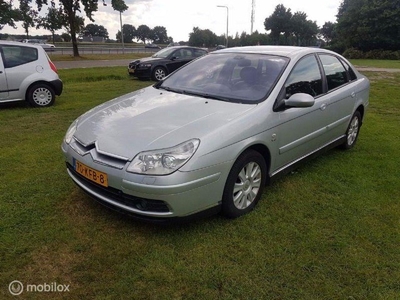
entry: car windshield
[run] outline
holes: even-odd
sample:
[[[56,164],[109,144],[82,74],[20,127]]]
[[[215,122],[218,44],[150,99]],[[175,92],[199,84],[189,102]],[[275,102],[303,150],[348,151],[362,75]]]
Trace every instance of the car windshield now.
[[[164,49],[163,49],[159,51],[153,55],[151,56],[154,58],[165,58],[169,56],[172,52],[176,50],[175,48],[166,48]]]
[[[203,97],[233,102],[250,103],[256,103],[266,99],[282,71],[288,62],[288,58],[276,56],[259,54],[216,53],[204,56],[174,73],[163,81],[158,87],[166,90]]]

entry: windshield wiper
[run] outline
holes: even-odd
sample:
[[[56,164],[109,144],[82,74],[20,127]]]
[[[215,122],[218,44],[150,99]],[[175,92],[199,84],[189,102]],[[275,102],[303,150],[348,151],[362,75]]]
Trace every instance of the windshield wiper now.
[[[161,85],[156,88],[161,89],[168,91],[177,93],[181,94],[185,93],[181,90],[172,88],[165,86],[161,86]]]
[[[207,99],[211,99],[225,101],[231,101],[231,99],[230,98],[216,95],[214,95],[206,93],[193,92],[189,91],[183,90],[183,94],[189,95],[202,97]]]

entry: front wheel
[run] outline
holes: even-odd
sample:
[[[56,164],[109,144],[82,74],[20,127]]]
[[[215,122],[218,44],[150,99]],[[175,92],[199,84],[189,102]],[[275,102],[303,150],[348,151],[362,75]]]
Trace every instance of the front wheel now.
[[[164,78],[167,74],[166,70],[162,67],[157,67],[153,70],[152,79],[155,81],[159,81],[163,79],[164,79]]]
[[[357,140],[359,134],[361,123],[361,115],[359,111],[356,111],[352,117],[349,125],[346,132],[346,138],[345,142],[341,145],[343,149],[347,150],[353,148]]]
[[[267,168],[263,156],[259,153],[253,150],[248,150],[241,155],[234,164],[229,174],[225,185],[222,202],[222,213],[229,218],[235,218],[250,212],[256,205],[261,197],[265,185]]]
[[[53,88],[47,84],[43,83],[37,83],[39,84],[34,84],[28,91],[27,95],[27,99],[30,104],[35,107],[47,107],[53,105],[53,104],[55,100],[55,94]]]

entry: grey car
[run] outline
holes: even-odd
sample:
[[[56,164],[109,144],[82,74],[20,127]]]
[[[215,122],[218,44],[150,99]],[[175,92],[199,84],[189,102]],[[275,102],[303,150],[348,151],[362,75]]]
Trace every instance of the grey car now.
[[[199,58],[152,86],[120,97],[98,106],[76,119],[67,131],[62,147],[65,156],[68,174],[79,187],[106,206],[146,220],[174,220],[220,211],[227,217],[234,218],[247,213],[253,209],[261,197],[266,183],[277,176],[295,167],[297,163],[323,149],[338,146],[348,150],[355,145],[368,106],[369,90],[369,80],[356,71],[346,59],[336,53],[316,48],[264,46],[223,49]]]
[[[0,103],[25,100],[34,107],[46,107],[54,104],[56,95],[61,95],[63,88],[63,84],[57,73],[57,69],[41,46],[25,43],[16,42],[0,41]]]

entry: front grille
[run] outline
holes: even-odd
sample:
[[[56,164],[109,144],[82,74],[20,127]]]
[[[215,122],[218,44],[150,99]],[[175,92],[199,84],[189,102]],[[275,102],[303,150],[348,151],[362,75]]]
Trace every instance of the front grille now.
[[[94,192],[103,196],[113,201],[126,206],[143,211],[154,212],[168,212],[170,211],[167,205],[164,201],[158,200],[153,200],[141,198],[130,195],[124,193],[120,190],[110,187],[104,187],[93,182],[87,179],[75,171],[75,169],[68,163],[66,163],[68,170],[75,175],[74,176],[78,178],[80,182],[89,188]]]

